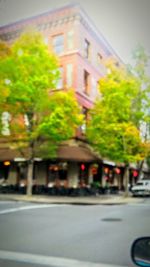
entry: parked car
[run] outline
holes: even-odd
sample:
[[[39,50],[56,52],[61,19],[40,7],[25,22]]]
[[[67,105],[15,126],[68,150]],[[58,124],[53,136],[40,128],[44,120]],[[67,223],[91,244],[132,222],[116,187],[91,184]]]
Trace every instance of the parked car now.
[[[141,180],[136,183],[136,185],[131,188],[131,193],[132,191],[133,196],[150,196],[150,180],[143,180],[145,179]]]

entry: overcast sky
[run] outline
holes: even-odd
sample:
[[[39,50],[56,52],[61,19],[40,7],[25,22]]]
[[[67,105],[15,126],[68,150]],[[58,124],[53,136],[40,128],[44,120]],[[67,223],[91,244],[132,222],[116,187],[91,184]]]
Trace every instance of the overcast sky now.
[[[81,4],[81,5],[97,27],[111,45],[116,52],[121,58],[125,63],[131,62],[131,56],[132,52],[137,45],[140,44],[144,46],[146,51],[150,54],[150,0],[79,0],[75,1],[67,0],[0,0],[0,26],[13,22],[17,20],[39,14],[54,8],[60,7],[67,4],[76,2]]]

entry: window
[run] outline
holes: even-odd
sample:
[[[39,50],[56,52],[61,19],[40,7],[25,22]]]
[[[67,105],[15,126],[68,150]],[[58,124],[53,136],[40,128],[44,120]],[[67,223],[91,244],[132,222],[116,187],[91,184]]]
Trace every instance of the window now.
[[[67,35],[67,46],[69,50],[73,49],[74,43],[73,44],[74,39],[73,41],[74,32],[73,31],[69,31]]]
[[[84,47],[85,56],[88,60],[90,56],[90,44],[85,38]]]
[[[89,78],[90,76],[88,72],[86,71],[84,71],[84,94],[85,92],[88,96],[89,94],[90,86],[89,85],[89,81],[90,79]]]
[[[91,81],[92,95],[94,98],[97,94],[97,89],[98,87],[96,79],[95,80],[92,76]]]
[[[110,75],[112,72],[110,68],[108,66],[107,71],[107,75]]]
[[[25,114],[24,117],[24,122],[27,128],[29,128],[30,124],[29,119],[27,114]]]
[[[2,115],[1,119],[2,127],[1,134],[5,136],[9,136],[10,134],[10,125],[11,117],[10,113],[6,111],[7,112],[3,112]]]
[[[83,106],[82,113],[84,117],[84,122],[81,126],[82,135],[83,134],[84,134],[86,130],[87,124],[88,114],[88,110],[84,107]]]
[[[49,42],[49,41],[47,36],[45,36],[44,38],[44,42],[47,46]]]
[[[97,61],[98,65],[102,64],[103,57],[102,54],[98,53],[97,56]]]
[[[56,89],[62,89],[63,87],[63,67],[61,67],[59,68],[60,76],[59,80],[58,80],[56,85]]]
[[[117,62],[116,61],[115,66],[119,68],[120,66],[119,62]]]
[[[53,37],[53,47],[56,54],[59,54],[63,52],[64,50],[64,37],[61,33],[61,35],[56,35],[58,36]]]
[[[67,69],[66,76],[67,86],[70,87],[72,86],[73,70],[73,65],[71,64],[67,64]]]

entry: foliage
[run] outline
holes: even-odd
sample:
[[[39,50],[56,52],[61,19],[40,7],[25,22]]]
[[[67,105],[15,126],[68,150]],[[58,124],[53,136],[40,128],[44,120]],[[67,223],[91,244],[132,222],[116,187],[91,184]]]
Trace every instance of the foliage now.
[[[148,155],[147,162],[149,162],[150,152],[150,56],[149,56],[141,45],[138,45],[134,51],[133,52],[133,56],[134,62],[133,66],[129,65],[129,70],[137,79],[139,83],[139,89],[140,87],[139,93],[136,99],[135,100],[135,109],[138,110],[140,105],[144,115],[140,122],[140,128],[142,135],[142,137],[147,146],[147,149],[146,158]]]
[[[144,115],[141,121],[143,121],[146,123],[150,123],[150,115],[149,117],[150,111],[150,78],[149,74],[150,68],[150,60],[149,62],[150,57],[146,53],[143,47],[141,46],[137,46],[133,53],[134,64],[131,66],[130,64],[128,67],[129,70],[132,75],[134,75],[136,78],[139,84],[139,92],[134,102],[134,109],[136,109],[136,113],[140,108],[143,112],[143,116]]]
[[[50,129],[51,129],[51,139],[55,140],[60,141],[63,139],[66,140],[73,136],[77,127],[79,126],[82,121],[82,115],[80,114],[80,110],[77,103],[74,92],[71,89],[70,91],[60,92],[55,93],[51,95],[49,101],[50,99],[46,112],[49,110],[49,115],[44,117],[39,125],[39,127],[37,127],[37,131],[38,135],[42,135],[43,136],[48,137]]]
[[[42,148],[44,143],[49,142],[54,148],[63,140],[70,138],[74,134],[75,130],[82,122],[82,118],[80,114],[80,110],[76,101],[75,96],[72,91],[55,91],[56,85],[60,75],[59,70],[59,62],[56,56],[50,52],[48,48],[44,43],[42,36],[37,32],[31,31],[22,34],[18,40],[11,46],[10,51],[6,56],[1,55],[1,63],[0,67],[1,77],[0,89],[5,95],[5,101],[1,101],[2,111],[8,111],[11,115],[11,136],[17,139],[16,146],[21,150],[25,147],[29,148],[30,154],[30,158],[33,158],[40,148]],[[47,145],[47,150],[50,148]]]
[[[123,68],[118,68],[112,64],[108,63],[109,71],[107,76],[103,78],[99,81],[99,87],[101,98],[97,100],[91,112],[91,119],[89,122],[87,129],[87,134],[88,138],[101,155],[102,157],[107,158],[113,160],[117,162],[122,162],[127,163],[136,161],[142,158],[145,151],[145,147],[142,141],[140,134],[139,125],[139,121],[143,118],[144,114],[143,110],[140,107],[138,110],[134,108],[134,102],[139,93],[139,81],[132,74],[128,72]]]
[[[14,43],[11,49],[11,55],[6,58],[1,65],[1,72],[2,78],[5,83],[11,90],[11,95],[7,100],[9,105],[13,102],[17,103],[17,110],[25,111],[31,109],[35,106],[36,99],[35,96],[40,97],[44,94],[47,94],[45,87],[47,90],[55,88],[56,81],[59,75],[58,66],[58,60],[54,55],[50,53],[43,41],[40,33],[35,32],[31,32],[25,33]]]
[[[0,91],[1,89],[0,98],[0,115],[2,111],[2,107],[4,104],[8,95],[9,95],[9,89],[7,85],[8,80],[6,79],[7,78],[3,79],[2,69],[5,67],[3,67],[7,56],[8,57],[11,53],[11,50],[9,46],[5,43],[1,41],[0,42]]]

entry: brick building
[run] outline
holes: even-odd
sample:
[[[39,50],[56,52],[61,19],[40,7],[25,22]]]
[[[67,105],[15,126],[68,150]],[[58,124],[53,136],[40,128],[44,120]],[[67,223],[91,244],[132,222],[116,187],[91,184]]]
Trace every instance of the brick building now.
[[[76,4],[72,4],[67,6],[50,11],[40,15],[0,27],[0,39],[9,43],[13,42],[23,31],[32,26],[39,30],[43,34],[46,44],[60,57],[60,66],[61,78],[57,85],[57,89],[68,88],[74,88],[79,103],[82,107],[83,113],[87,116],[89,110],[92,106],[95,99],[98,94],[97,85],[98,81],[107,71],[103,63],[109,58],[113,58],[118,66],[121,62],[115,52],[94,25],[88,16],[80,6]],[[85,161],[86,169],[85,179],[87,183],[94,181],[93,180],[91,169],[91,164],[98,161],[99,159],[91,150],[79,142],[73,140],[68,147],[73,150],[67,150],[66,146],[60,148],[58,155],[58,160],[61,160],[61,163],[55,162],[35,162],[35,176],[38,181],[38,184],[47,184],[55,179],[59,171],[64,178],[62,180],[69,180],[70,186],[77,185],[77,184],[83,173],[81,173],[80,167]],[[13,151],[11,158],[4,157],[4,150],[2,155],[2,149],[1,151],[1,160],[9,160],[17,162],[24,167],[21,157]],[[10,164],[12,165],[10,175],[12,180],[16,179],[16,165]],[[45,175],[43,171],[44,167],[47,170]],[[84,131],[85,124],[82,127],[82,133]],[[37,177],[36,173],[39,173],[40,178]],[[78,151],[75,152],[75,146]]]

